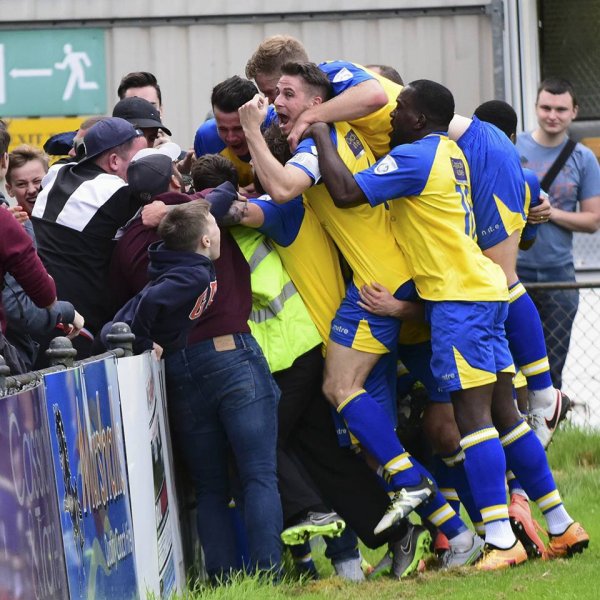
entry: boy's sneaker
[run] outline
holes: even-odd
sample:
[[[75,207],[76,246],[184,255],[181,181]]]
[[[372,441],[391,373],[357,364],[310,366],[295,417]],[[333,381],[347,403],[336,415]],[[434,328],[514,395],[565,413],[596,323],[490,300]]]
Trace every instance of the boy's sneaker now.
[[[317,536],[337,537],[342,534],[346,526],[345,521],[335,512],[326,513],[318,512],[308,512],[307,518],[297,524],[283,530],[280,536],[284,544],[289,545],[296,545],[301,544]]]
[[[362,567],[362,558],[360,557],[352,558],[333,563],[334,568],[336,575],[343,579],[357,583],[360,582],[365,581],[365,576]]]
[[[558,425],[566,416],[571,407],[571,402],[568,396],[555,388],[555,397],[553,402],[549,407],[531,409],[527,416],[527,420],[530,427],[540,440],[544,448],[547,448]]]
[[[544,543],[538,533],[543,531],[542,527],[533,518],[530,509],[528,499],[519,494],[512,494],[510,504],[508,509],[510,522],[514,533],[517,538],[523,545],[529,558],[539,558],[544,557],[546,550]]]
[[[570,557],[575,553],[581,553],[589,544],[589,535],[578,522],[574,522],[567,528],[563,534],[554,536],[550,535],[546,554],[548,558],[553,558]]]
[[[518,539],[512,547],[505,549],[500,549],[485,543],[483,553],[483,557],[474,566],[479,570],[497,570],[515,566],[527,560],[527,554],[521,542]]]
[[[419,484],[412,486],[406,486],[399,490],[394,492],[389,505],[383,517],[374,529],[374,533],[378,534],[393,526],[412,512],[417,507],[425,503],[434,495],[436,490],[434,482],[423,475]]]
[[[470,549],[463,551],[458,550],[451,547],[441,556],[441,565],[443,569],[450,569],[468,566],[474,564],[483,555],[485,543],[483,539],[476,534],[473,534],[473,542]]]

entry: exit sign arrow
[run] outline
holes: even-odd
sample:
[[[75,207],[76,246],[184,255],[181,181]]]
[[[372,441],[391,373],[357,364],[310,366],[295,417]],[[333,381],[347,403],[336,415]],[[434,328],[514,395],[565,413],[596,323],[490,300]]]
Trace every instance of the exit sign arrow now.
[[[20,69],[14,68],[10,70],[9,74],[12,78],[27,77],[39,77],[52,76],[53,72],[53,69]]]

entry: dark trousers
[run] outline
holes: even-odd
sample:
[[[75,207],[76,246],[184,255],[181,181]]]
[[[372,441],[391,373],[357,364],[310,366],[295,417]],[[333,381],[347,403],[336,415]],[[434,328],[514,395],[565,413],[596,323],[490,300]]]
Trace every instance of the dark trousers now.
[[[373,531],[389,504],[389,500],[376,475],[366,464],[363,459],[350,450],[339,446],[328,403],[322,393],[323,359],[318,347],[297,358],[292,368],[275,374],[275,378],[281,389],[290,390],[288,400],[280,400],[279,423],[280,446],[293,449],[313,481],[321,501],[338,513],[369,548],[376,548],[384,543],[397,540],[405,531],[405,525],[376,536]],[[282,403],[286,406],[282,411]]]

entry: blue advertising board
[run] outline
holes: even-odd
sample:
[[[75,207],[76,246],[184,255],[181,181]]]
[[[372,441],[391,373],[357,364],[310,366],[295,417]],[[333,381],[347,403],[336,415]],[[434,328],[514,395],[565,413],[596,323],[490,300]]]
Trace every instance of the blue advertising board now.
[[[134,543],[131,518],[115,360],[111,358],[93,362],[81,367],[51,374],[44,377],[53,458],[55,466],[62,532],[71,600],[106,600],[138,598],[137,582],[133,552]]]
[[[59,600],[69,598],[62,543],[60,521],[44,396],[44,389],[41,384],[36,387],[16,394],[0,398],[0,599],[27,598]]]

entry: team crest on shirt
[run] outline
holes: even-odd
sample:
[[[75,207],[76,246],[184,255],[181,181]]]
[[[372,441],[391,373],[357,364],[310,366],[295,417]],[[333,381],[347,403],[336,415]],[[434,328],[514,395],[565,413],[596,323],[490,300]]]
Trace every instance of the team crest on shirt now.
[[[467,184],[468,182],[465,165],[463,161],[460,159],[451,158],[451,163],[455,178],[458,183],[463,183]]]
[[[384,175],[392,172],[398,170],[398,166],[392,155],[388,155],[385,157],[376,164],[374,171],[377,175]]]
[[[358,158],[364,154],[365,150],[363,144],[353,130],[349,130],[345,136],[345,140],[349,148],[352,152],[355,157]]]
[[[189,320],[194,320],[200,317],[207,308],[211,305],[217,290],[217,281],[211,281],[209,286],[198,298],[189,316]]]
[[[333,83],[337,83],[347,81],[353,78],[353,76],[351,72],[345,67],[344,68],[337,72],[333,79]]]

